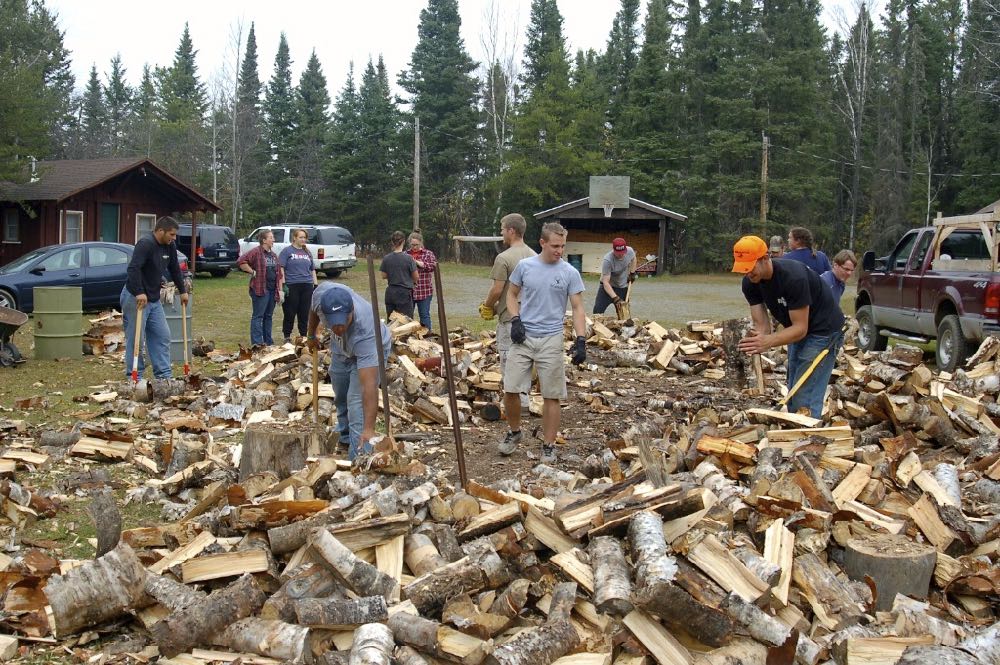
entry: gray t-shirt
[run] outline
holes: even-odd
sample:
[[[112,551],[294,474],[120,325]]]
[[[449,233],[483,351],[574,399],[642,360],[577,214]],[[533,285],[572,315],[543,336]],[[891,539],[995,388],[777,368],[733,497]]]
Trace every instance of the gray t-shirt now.
[[[525,244],[508,248],[496,257],[490,276],[493,280],[505,282],[495,309],[498,318],[501,323],[508,322],[512,318],[506,308],[506,298],[509,286],[509,278],[519,261],[526,258],[536,256],[536,252]]]
[[[354,308],[353,319],[344,336],[340,337],[331,332],[331,352],[336,360],[343,362],[356,361],[358,368],[378,367],[377,350],[375,346],[374,322],[371,304],[346,286],[323,281],[313,292],[310,308],[314,311],[325,325],[329,326],[321,305],[323,294],[330,289],[344,289],[351,293]],[[385,355],[387,359],[392,350],[392,336],[385,324],[380,322]]]
[[[407,253],[403,252],[392,252],[384,257],[379,267],[379,271],[386,273],[389,286],[400,286],[411,290],[414,288],[413,273],[416,272],[418,267],[413,257]]]
[[[585,289],[580,273],[563,259],[553,263],[545,263],[540,255],[520,260],[508,280],[519,287],[520,317],[524,325],[527,335],[536,338],[554,335],[562,332],[567,302],[570,295],[582,293]]]
[[[623,257],[619,258],[615,256],[613,251],[608,253],[603,257],[602,268],[602,275],[610,275],[610,283],[612,287],[621,288],[627,287],[628,281],[629,268],[636,255],[633,248],[627,247],[626,251]]]

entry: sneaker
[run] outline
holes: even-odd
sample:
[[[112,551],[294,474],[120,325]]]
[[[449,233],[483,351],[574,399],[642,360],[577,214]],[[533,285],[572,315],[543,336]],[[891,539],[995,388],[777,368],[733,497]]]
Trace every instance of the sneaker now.
[[[283,344],[287,344],[291,343],[291,339],[289,336],[285,336],[283,339]]]
[[[504,439],[498,446],[498,451],[501,455],[508,456],[512,454],[516,449],[518,444],[522,441],[523,435],[520,430],[516,432],[508,430],[508,431]]]
[[[554,444],[543,444],[540,459],[540,463],[551,464],[556,463],[557,458]]]

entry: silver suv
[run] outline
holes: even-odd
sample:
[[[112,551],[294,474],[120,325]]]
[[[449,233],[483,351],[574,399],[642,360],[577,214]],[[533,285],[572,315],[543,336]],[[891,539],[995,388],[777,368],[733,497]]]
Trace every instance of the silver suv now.
[[[275,240],[273,251],[279,254],[283,249],[291,244],[291,234],[294,229],[304,229],[307,233],[307,248],[312,254],[314,267],[317,272],[325,273],[328,277],[338,277],[343,271],[355,266],[357,262],[355,241],[350,231],[342,227],[329,225],[273,225],[259,227],[240,241],[241,255],[258,244],[259,233],[268,230],[273,232]]]

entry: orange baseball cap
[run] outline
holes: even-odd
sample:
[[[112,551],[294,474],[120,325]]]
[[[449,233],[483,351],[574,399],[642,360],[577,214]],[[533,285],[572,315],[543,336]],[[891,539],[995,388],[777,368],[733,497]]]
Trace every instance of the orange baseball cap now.
[[[752,270],[758,259],[768,256],[769,249],[767,243],[758,236],[748,235],[741,238],[736,242],[733,248],[734,262],[732,272],[741,273],[745,274]]]

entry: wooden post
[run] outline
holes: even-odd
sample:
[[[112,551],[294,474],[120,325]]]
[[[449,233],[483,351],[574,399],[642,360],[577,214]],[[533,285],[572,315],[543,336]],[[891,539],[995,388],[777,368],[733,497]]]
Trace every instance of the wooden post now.
[[[420,127],[419,116],[414,115],[414,152],[413,161],[414,165],[413,188],[413,231],[420,231]]]

